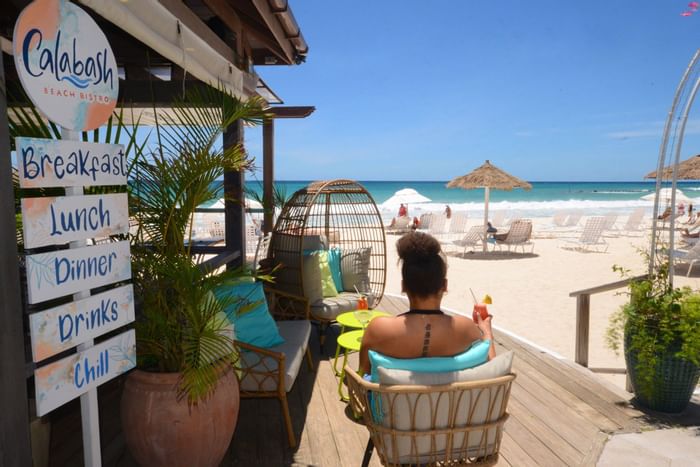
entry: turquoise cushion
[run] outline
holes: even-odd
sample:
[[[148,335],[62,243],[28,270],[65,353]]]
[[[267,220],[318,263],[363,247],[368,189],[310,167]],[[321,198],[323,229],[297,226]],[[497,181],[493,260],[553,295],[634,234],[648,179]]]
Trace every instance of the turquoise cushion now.
[[[280,335],[277,325],[269,312],[263,289],[262,282],[241,282],[230,285],[221,286],[214,292],[219,299],[231,296],[235,297],[235,303],[228,305],[224,310],[229,321],[233,324],[236,340],[260,347],[269,348],[282,344],[284,340]],[[237,312],[244,307],[253,307],[241,314]]]
[[[343,285],[341,271],[341,250],[335,247],[328,250],[328,261],[335,286],[338,291],[343,291]]]
[[[416,372],[451,372],[471,368],[477,366],[486,362],[488,358],[488,353],[490,345],[490,340],[479,340],[462,353],[453,356],[445,357],[425,357],[409,359],[389,357],[369,349],[369,357],[371,365],[371,378],[372,382],[379,382],[378,367],[382,367],[388,369],[393,369],[408,370]]]

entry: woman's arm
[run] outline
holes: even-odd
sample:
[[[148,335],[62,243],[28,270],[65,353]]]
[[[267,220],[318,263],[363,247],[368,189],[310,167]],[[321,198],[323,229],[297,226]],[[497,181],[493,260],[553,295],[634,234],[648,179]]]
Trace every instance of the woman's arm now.
[[[487,319],[482,319],[480,313],[477,313],[477,325],[483,334],[482,338],[490,340],[490,346],[488,354],[488,359],[491,360],[496,356],[495,344],[491,325],[492,315],[488,315]]]

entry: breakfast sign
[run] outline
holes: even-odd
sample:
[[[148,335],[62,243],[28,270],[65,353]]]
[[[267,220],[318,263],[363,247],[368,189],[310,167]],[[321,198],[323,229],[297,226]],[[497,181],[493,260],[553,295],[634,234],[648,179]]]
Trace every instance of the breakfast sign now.
[[[24,198],[21,203],[29,304],[37,304],[72,295],[73,301],[31,314],[29,318],[33,360],[38,364],[35,373],[37,413],[41,416],[80,395],[87,464],[99,465],[99,433],[85,433],[97,420],[96,387],[134,367],[136,362],[134,330],[128,330],[96,344],[92,340],[134,321],[133,287],[128,283],[131,277],[129,241],[110,241],[111,236],[128,233],[128,203],[126,193],[83,195],[83,186],[124,186],[128,182],[124,149],[121,145],[86,143],[82,141],[16,138],[17,169],[21,188],[66,187],[66,196]],[[46,117],[64,128],[64,137],[77,137],[78,132],[97,128],[106,122],[115,107],[118,93],[118,73],[115,58],[105,36],[91,17],[79,7],[65,0],[35,0],[24,9],[14,27],[13,46],[16,69],[28,97]],[[46,364],[46,360],[77,346],[77,352]],[[105,242],[86,246],[87,239],[103,238]],[[91,296],[91,290],[100,287],[100,293]]]

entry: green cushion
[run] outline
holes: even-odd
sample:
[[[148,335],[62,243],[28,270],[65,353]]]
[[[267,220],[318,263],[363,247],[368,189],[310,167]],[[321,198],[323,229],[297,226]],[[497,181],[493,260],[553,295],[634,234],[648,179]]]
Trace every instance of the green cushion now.
[[[263,289],[262,282],[240,282],[233,284],[221,286],[215,291],[217,298],[234,297],[235,303],[229,304],[225,309],[227,317],[234,327],[235,336],[238,341],[265,348],[270,348],[284,343],[284,339],[280,335],[277,325],[269,312]],[[238,313],[243,307],[248,308],[242,314]]]
[[[326,297],[335,297],[339,294],[334,283],[329,263],[329,258],[328,251],[324,250],[315,250],[311,251],[304,251],[304,265],[303,276],[305,296],[312,304]]]

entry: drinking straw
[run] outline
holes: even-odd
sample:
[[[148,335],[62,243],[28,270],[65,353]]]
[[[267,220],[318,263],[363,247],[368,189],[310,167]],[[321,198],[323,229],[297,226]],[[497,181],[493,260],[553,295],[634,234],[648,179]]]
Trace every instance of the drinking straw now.
[[[470,287],[469,289],[471,294],[475,305],[476,304],[478,303],[478,302],[474,293],[472,289]]]

